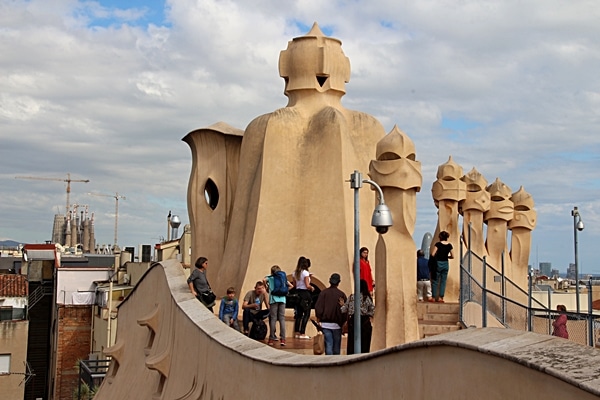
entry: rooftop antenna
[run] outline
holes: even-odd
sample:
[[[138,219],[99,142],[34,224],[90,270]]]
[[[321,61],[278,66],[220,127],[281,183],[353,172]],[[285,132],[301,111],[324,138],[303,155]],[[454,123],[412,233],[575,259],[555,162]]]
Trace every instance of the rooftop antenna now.
[[[112,195],[97,193],[88,192],[87,194],[90,195],[108,197],[113,197],[115,200],[115,218],[114,237],[114,241],[113,248],[117,247],[118,233],[118,220],[119,200],[121,199],[125,200],[126,198],[125,196],[121,195],[117,192],[113,195]]]
[[[167,217],[167,242],[171,240],[170,235],[170,225],[171,219],[172,213],[171,215],[171,210],[169,210],[169,213]]]

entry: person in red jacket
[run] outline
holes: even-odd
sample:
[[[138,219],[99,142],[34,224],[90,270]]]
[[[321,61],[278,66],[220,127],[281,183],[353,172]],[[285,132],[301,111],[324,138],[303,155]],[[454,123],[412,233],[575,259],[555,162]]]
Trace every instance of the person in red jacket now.
[[[371,267],[370,263],[368,259],[369,251],[365,246],[360,249],[360,275],[359,280],[365,280],[367,284],[370,295],[373,296],[373,290],[375,286],[375,283],[373,279]]]
[[[565,305],[557,305],[556,309],[560,312],[556,319],[552,322],[553,327],[553,331],[552,335],[555,336],[567,339],[569,337],[566,325],[567,323],[567,315],[564,313],[567,311]]]

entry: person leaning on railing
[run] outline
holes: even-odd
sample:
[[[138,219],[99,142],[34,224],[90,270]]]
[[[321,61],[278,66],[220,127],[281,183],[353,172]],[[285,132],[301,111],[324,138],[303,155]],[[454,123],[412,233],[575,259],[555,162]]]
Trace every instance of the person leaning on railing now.
[[[552,323],[553,329],[552,335],[555,336],[567,339],[569,337],[566,324],[567,324],[566,306],[562,305],[557,305],[556,308],[560,313]]]

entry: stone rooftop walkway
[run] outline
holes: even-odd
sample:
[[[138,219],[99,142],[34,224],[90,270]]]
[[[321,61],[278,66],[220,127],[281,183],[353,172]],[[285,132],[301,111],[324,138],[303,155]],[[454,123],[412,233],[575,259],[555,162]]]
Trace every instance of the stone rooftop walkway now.
[[[445,345],[468,349],[500,357],[527,367],[555,377],[600,396],[600,351],[594,348],[578,344],[565,339],[533,333],[500,328],[471,328],[427,338],[404,346],[419,345],[426,343],[433,345]]]

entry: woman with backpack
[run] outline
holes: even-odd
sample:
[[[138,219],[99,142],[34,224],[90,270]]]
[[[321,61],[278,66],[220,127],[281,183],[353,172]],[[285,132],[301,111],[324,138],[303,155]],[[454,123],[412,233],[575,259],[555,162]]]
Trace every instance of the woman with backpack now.
[[[268,345],[273,346],[275,341],[277,341],[276,328],[277,321],[279,321],[280,329],[280,346],[286,346],[285,336],[286,338],[285,318],[286,298],[289,288],[293,287],[287,280],[286,274],[282,271],[278,265],[271,266],[271,275],[265,277],[264,281],[267,287],[267,291],[269,292],[269,303],[270,307],[269,322],[270,331],[269,336]]]

